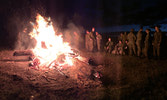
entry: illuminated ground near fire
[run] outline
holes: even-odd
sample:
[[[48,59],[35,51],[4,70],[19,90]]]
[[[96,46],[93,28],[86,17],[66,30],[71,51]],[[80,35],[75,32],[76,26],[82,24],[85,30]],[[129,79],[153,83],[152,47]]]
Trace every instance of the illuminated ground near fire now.
[[[55,99],[61,100],[68,99],[77,99],[81,100],[85,99],[89,100],[100,99],[106,100],[111,99],[121,100],[126,98],[127,99],[150,99],[157,98],[163,100],[166,98],[167,94],[166,89],[167,89],[166,82],[167,69],[166,68],[166,60],[159,61],[153,60],[142,59],[134,57],[123,56],[106,55],[102,53],[100,54],[93,54],[82,52],[82,54],[93,59],[98,65],[102,65],[104,69],[102,72],[104,77],[101,80],[102,84],[98,82],[100,81],[76,79],[72,78],[66,78],[56,70],[49,71],[39,71],[32,68],[28,66],[29,62],[22,59],[28,59],[25,57],[13,57],[13,51],[7,51],[5,50],[0,52],[1,61],[0,62],[0,88],[1,86],[0,95],[0,100],[6,99],[10,99],[14,98],[21,99],[27,99],[34,98],[37,100],[44,100],[46,99],[51,100]]]

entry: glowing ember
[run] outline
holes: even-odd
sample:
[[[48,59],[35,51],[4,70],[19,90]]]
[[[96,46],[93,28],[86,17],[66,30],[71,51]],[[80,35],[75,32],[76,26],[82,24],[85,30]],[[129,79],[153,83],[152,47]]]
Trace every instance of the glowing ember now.
[[[31,37],[35,39],[37,43],[36,44],[35,48],[32,50],[34,54],[34,56],[38,58],[39,60],[39,66],[51,66],[49,67],[54,66],[49,64],[58,64],[59,66],[66,65],[73,65],[72,59],[70,58],[69,54],[74,52],[71,49],[71,48],[68,43],[63,42],[63,40],[62,35],[56,35],[56,31],[55,33],[52,23],[45,20],[42,16],[38,14],[36,18],[36,23],[38,24],[34,24],[32,23],[34,28],[32,32],[30,33]],[[55,63],[51,63],[54,61],[55,61]],[[48,20],[50,21],[49,18]]]

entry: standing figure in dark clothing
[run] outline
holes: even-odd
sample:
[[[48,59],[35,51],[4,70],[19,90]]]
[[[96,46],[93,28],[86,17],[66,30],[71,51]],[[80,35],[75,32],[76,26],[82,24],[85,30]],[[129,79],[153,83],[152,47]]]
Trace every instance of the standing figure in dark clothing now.
[[[143,53],[146,58],[150,57],[151,47],[152,37],[151,39],[150,29],[146,29],[145,33],[146,31],[146,35],[144,43],[144,48]]]
[[[160,55],[160,49],[162,37],[162,34],[158,26],[155,26],[155,33],[154,33],[152,45],[153,45],[153,55],[154,57],[158,57],[159,59]]]
[[[91,32],[90,33],[90,37],[93,41],[93,46],[92,49],[93,47],[92,51],[96,50],[95,49],[96,44],[95,33],[95,28],[93,27]]]
[[[100,51],[101,51],[101,43],[102,37],[97,31],[96,34],[96,40],[97,44],[96,42],[97,46],[97,50]]]
[[[87,51],[92,52],[93,50],[93,43],[92,34],[90,34],[90,33],[87,29],[85,37],[85,46],[87,50]]]
[[[137,56],[140,57],[142,52],[142,43],[143,31],[142,33],[143,29],[144,28],[140,28],[140,29],[137,34],[136,47],[137,45]]]
[[[136,49],[135,45],[136,37],[133,32],[134,32],[134,29],[131,29],[131,30],[127,37],[128,42],[129,54],[130,55],[132,55],[133,52],[135,56],[136,55],[136,51],[135,47]]]

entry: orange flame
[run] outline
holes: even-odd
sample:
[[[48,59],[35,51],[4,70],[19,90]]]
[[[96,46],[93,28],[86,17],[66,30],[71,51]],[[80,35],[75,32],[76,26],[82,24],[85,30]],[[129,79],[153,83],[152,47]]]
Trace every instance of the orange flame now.
[[[57,60],[61,57],[62,62],[60,61],[58,61],[58,64],[62,65],[66,64],[71,65],[73,65],[72,59],[68,56],[69,53],[73,53],[73,50],[72,52],[71,48],[68,43],[63,42],[63,40],[62,35],[56,35],[56,31],[55,33],[52,23],[48,23],[39,13],[36,18],[36,21],[37,25],[33,25],[34,29],[33,30],[30,34],[33,39],[34,37],[37,42],[35,48],[32,50],[35,56],[39,58],[40,62],[40,65],[38,66],[47,66],[53,61],[57,59]]]

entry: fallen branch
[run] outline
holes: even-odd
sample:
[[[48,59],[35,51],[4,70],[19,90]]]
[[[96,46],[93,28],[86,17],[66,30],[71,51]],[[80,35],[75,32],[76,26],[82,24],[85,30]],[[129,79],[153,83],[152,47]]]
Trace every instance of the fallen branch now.
[[[20,51],[15,51],[13,54],[13,56],[32,56],[33,54],[31,50],[18,50]]]
[[[47,81],[50,82],[46,76],[45,75],[41,76]]]
[[[59,69],[56,67],[58,66],[60,65],[55,66],[57,65],[55,63],[54,66],[54,67],[59,73],[67,78],[69,78],[69,76],[68,76]],[[48,66],[48,67],[52,66],[52,64],[56,62],[56,60],[52,61]]]

